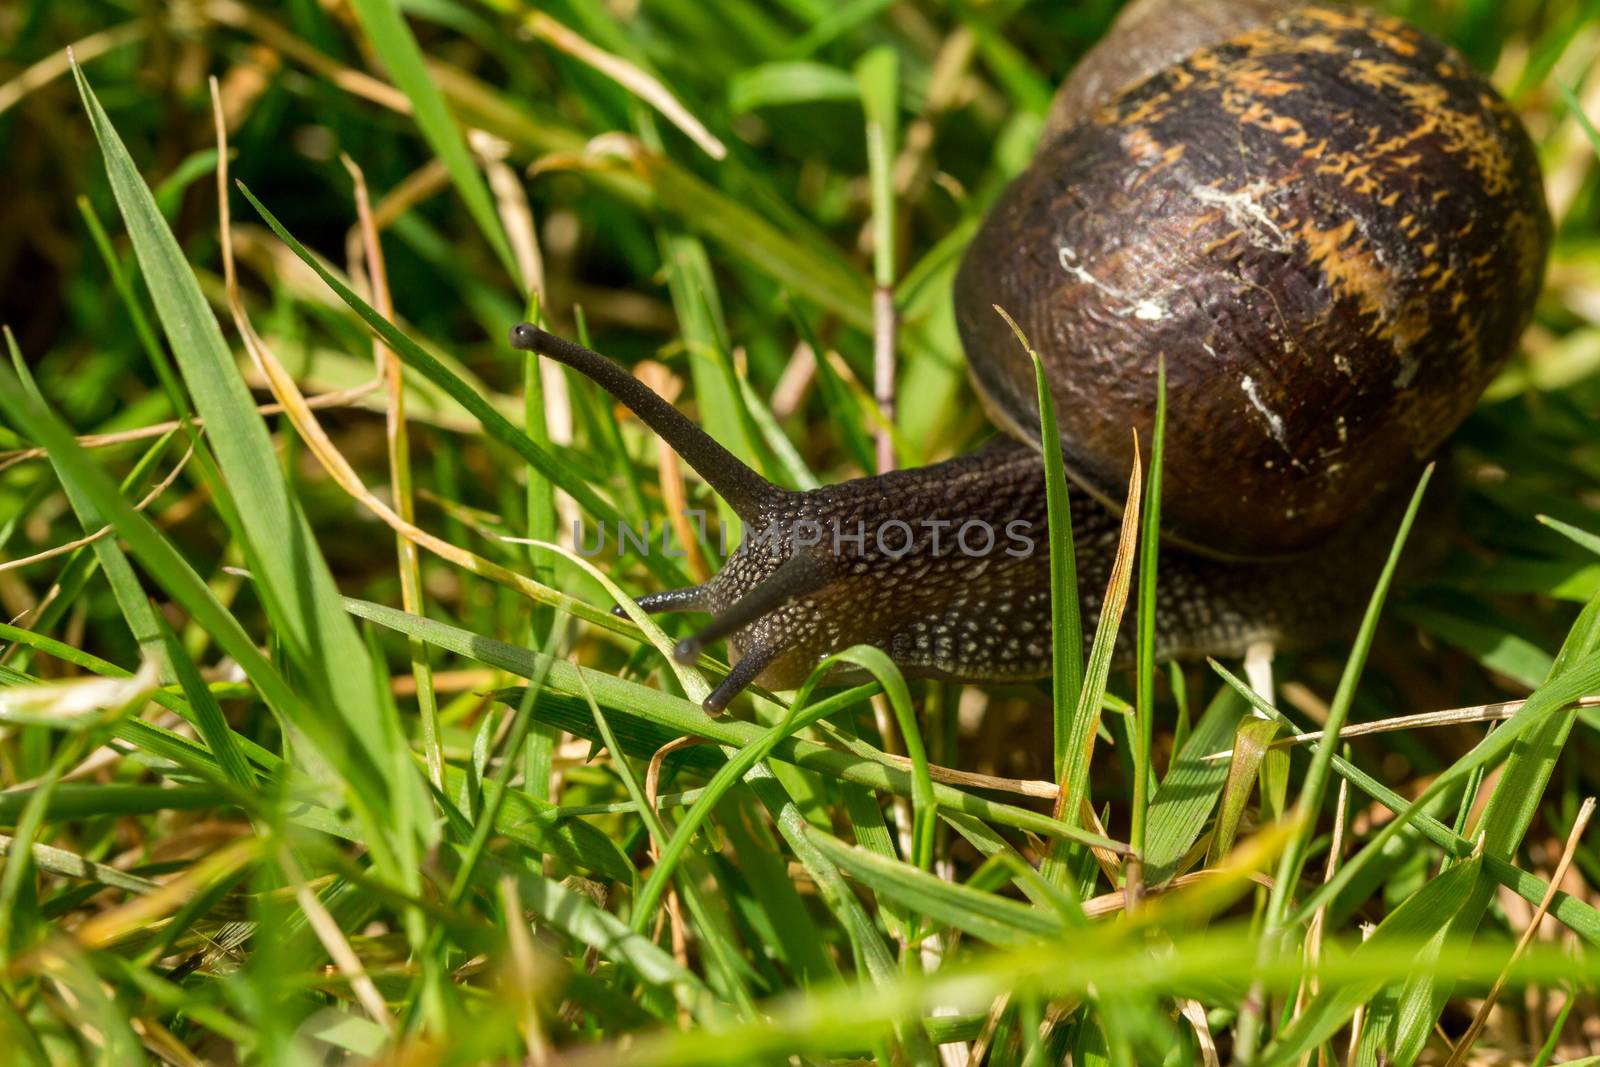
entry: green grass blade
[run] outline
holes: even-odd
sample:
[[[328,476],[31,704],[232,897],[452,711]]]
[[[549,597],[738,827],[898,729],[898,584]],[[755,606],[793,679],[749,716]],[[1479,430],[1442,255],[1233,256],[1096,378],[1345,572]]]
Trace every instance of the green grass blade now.
[[[481,232],[489,242],[510,278],[520,289],[524,284],[487,186],[470,153],[464,137],[428,67],[425,58],[394,0],[355,0],[352,5],[375,50],[395,82],[411,102],[417,124],[435,155],[445,168]]]
[[[225,779],[247,791],[255,790],[257,784],[256,777],[246,760],[213,693],[165,620],[156,617],[161,637],[165,643],[168,661],[189,703],[190,716]]]
[[[1150,805],[1144,871],[1148,884],[1157,887],[1176,874],[1179,863],[1199,839],[1206,819],[1227,779],[1228,767],[1225,761],[1206,758],[1226,747],[1228,738],[1232,737],[1247,704],[1229,688],[1220,689],[1175,757],[1171,768],[1156,792]]]
[[[806,61],[778,61],[763,64],[740,72],[728,80],[727,97],[729,109],[735,112],[747,112],[759,108],[825,101],[853,101],[859,97],[859,85],[850,73],[829,65]]]
[[[1050,446],[1060,438],[1052,394],[1041,359],[1005,309],[995,308],[1009,324],[1032,361],[1041,426],[1040,437],[1045,470],[1049,534],[1052,629],[1053,766],[1056,780],[1062,780],[1072,742],[1073,716],[1082,699],[1084,672],[1082,621],[1076,573],[1076,556],[1064,463],[1060,448]]]
[[[1482,867],[1481,860],[1474,858],[1457,865],[1427,883],[1381,923],[1373,936],[1357,949],[1352,962],[1359,961],[1363,954],[1378,955],[1387,950],[1394,941],[1414,946],[1419,942],[1435,951],[1419,959],[1418,973],[1437,973],[1437,949],[1442,946],[1435,940],[1441,930],[1440,914],[1453,914],[1475,890]],[[1382,978],[1345,984],[1316,996],[1275,1042],[1263,1051],[1260,1063],[1265,1067],[1295,1062],[1341,1028],[1357,1008],[1369,1002],[1383,985]]]
[[[701,736],[717,743],[741,747],[757,740],[763,732],[759,726],[727,718],[709,718],[697,703],[603,673],[556,660],[550,664],[547,684],[557,692],[580,695],[578,672],[607,712],[650,720],[675,736]],[[417,636],[435,646],[527,678],[541,667],[539,654],[432,620],[416,617],[383,605],[348,598],[347,607],[354,614],[404,634]],[[775,746],[773,758],[908,798],[914,790],[914,773],[889,762],[867,759],[804,739],[790,738]],[[990,822],[1118,851],[1126,846],[1032,811],[988,799],[933,781],[931,794],[939,809],[965,812]],[[853,689],[827,700],[860,700],[861,692]]]
[[[602,738],[613,755],[613,764],[648,831],[663,852],[649,880],[636,898],[632,927],[642,935],[650,924],[658,920],[660,896],[681,855],[676,856],[669,867],[665,853],[678,837],[688,838],[680,831],[671,836],[661,817],[650,805],[645,790],[618,745],[605,715],[587,690],[584,695]],[[711,920],[699,881],[691,876],[681,880],[680,893],[692,918],[701,931],[710,957],[720,973],[723,985],[730,991],[742,1014],[754,1018],[756,1009],[742,971],[739,954],[720,924]],[[646,895],[652,884],[660,886],[654,899]]]
[[[1038,938],[1060,936],[1062,921],[1050,910],[1038,908],[939,879],[908,864],[881,855],[869,849],[853,847],[815,829],[809,833],[820,849],[860,884],[938,922],[955,927],[987,943],[1001,945],[1024,945]]]
[[[175,681],[175,674],[153,609],[120,547],[113,539],[101,538],[90,546],[110,584],[116,601],[143,655],[158,664],[163,681]],[[105,524],[99,513],[69,478],[62,477],[58,468],[57,474],[85,533],[90,535]],[[16,374],[37,404],[43,404],[44,399],[22,357],[9,326],[3,330]],[[152,452],[159,454],[166,441],[165,437]]]
[[[1363,618],[1329,710],[1324,737],[1317,746],[1296,804],[1296,825],[1279,863],[1265,918],[1267,934],[1262,946],[1282,933],[1321,808],[1342,729],[1369,652],[1393,574],[1433,472],[1431,465],[1423,474],[1407,508]],[[1254,1054],[1259,1015],[1248,1013],[1240,1019],[1239,1039],[1246,1058]],[[1340,875],[1348,875],[1351,865],[1347,865]]]
[[[191,270],[133,162],[80,71],[77,84],[105,158],[106,168],[161,322],[199,411],[212,428],[211,440],[240,515],[245,548],[277,636],[310,687],[313,701],[344,722],[374,767],[386,768],[367,796],[385,809],[391,796],[414,789],[409,761],[399,758],[404,742],[397,722],[384,716],[372,690],[366,650],[341,608],[334,582],[300,509],[288,491],[267,432]],[[326,751],[337,764],[349,761]],[[51,449],[58,461],[65,448]]]
[[[1600,556],[1600,537],[1587,531],[1549,516],[1540,515],[1536,517],[1540,523],[1556,531],[1587,550]]]
[[[639,893],[638,904],[641,916],[652,917],[667,884],[693,838],[718,803],[758,763],[766,759],[780,742],[841,708],[826,702],[809,706],[811,693],[830,669],[838,664],[854,664],[870,671],[886,692],[904,731],[908,725],[907,747],[913,762],[913,798],[916,812],[915,863],[925,869],[931,861],[932,830],[936,807],[925,753],[911,713],[909,692],[897,668],[879,649],[858,645],[827,658],[814,669],[780,722],[743,747],[718,771],[662,848],[658,863]]]
[[[1150,760],[1154,737],[1155,624],[1158,562],[1160,542],[1161,490],[1166,412],[1166,360],[1161,355],[1158,359],[1156,405],[1143,509],[1143,528],[1140,540],[1137,621],[1135,726],[1132,759],[1133,768],[1132,809],[1130,824],[1130,844],[1137,855],[1143,856],[1146,844],[1149,792],[1155,776]]]
[[[1241,722],[1235,734],[1232,757],[1229,763],[1220,807],[1207,857],[1207,865],[1215,867],[1221,864],[1233,847],[1239,824],[1271,743],[1280,728],[1277,720],[1251,717]]]

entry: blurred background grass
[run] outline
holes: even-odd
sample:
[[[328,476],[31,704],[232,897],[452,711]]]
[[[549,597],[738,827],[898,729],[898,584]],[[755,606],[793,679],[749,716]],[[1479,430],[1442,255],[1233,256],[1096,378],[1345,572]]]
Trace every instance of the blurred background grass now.
[[[909,466],[964,452],[991,432],[966,382],[948,295],[959,252],[988,202],[1027,161],[1053,86],[1108,25],[1117,3],[680,0],[413,0],[399,5],[428,65],[396,68],[390,3],[17,1],[0,13],[0,311],[45,396],[79,434],[124,434],[178,415],[135,323],[149,302],[121,299],[88,219],[105,225],[116,269],[138,277],[92,130],[60,56],[70,44],[224,323],[209,75],[219,78],[232,170],[301,241],[369,293],[348,157],[363,169],[383,236],[383,260],[398,322],[629,518],[661,521],[685,483],[670,458],[583,382],[531,369],[502,340],[536,288],[547,320],[652,376],[723,442],[776,481],[796,487],[858,475],[872,466],[873,280],[891,284],[899,313],[896,461]],[[1413,0],[1388,6],[1453,42],[1513,100],[1539,144],[1559,233],[1546,290],[1522,350],[1461,433],[1449,459],[1460,499],[1434,566],[1396,595],[1354,704],[1355,721],[1518,698],[1545,680],[1580,607],[1600,591],[1600,561],[1535,516],[1599,531],[1600,185],[1593,141],[1575,106],[1600,117],[1600,6],[1589,0]],[[527,794],[587,819],[643,867],[645,838],[617,765],[559,728],[583,703],[541,712],[524,752],[503,750],[509,713],[485,696],[510,677],[471,657],[434,650],[432,684],[414,675],[404,639],[371,631],[415,750],[423,751],[416,690],[436,688],[444,756],[474,776],[510,764]],[[610,597],[581,570],[497,539],[566,529],[576,510],[432,385],[415,377],[408,395],[409,473],[420,526],[604,607]],[[309,395],[359,387],[375,378],[367,328],[234,197],[235,239],[249,315]],[[718,810],[705,857],[757,994],[774,995],[825,969],[771,931],[787,854],[747,805]],[[1049,780],[1049,697],[1043,685],[982,689],[917,687],[932,761],[982,774]],[[233,807],[132,812],[102,793],[77,814],[47,820],[40,841],[156,877],[191,868],[250,825]],[[132,670],[141,654],[110,584],[83,552],[0,571],[0,611],[18,626]],[[323,474],[282,416],[268,414],[284,469],[343,593],[399,606],[404,579],[390,532]],[[236,541],[203,477],[187,466],[146,512],[251,635],[268,642],[270,628]],[[84,535],[48,464],[27,457],[21,428],[0,432],[0,552],[20,560]],[[427,615],[473,634],[540,648],[551,621],[521,597],[424,554],[419,589]],[[1530,833],[1511,842],[1511,859],[1548,877],[1583,796],[1595,791],[1594,735],[1589,721],[1549,749]],[[1378,734],[1351,745],[1357,763],[1407,797],[1457,761],[1484,734],[1481,725]],[[424,1008],[405,979],[435,952],[440,974],[471,961],[473,940],[406,949],[389,900],[359,948],[371,967],[392,966],[397,1017],[456,1018],[487,1010],[470,995]],[[1064,1020],[1062,1043],[1108,1031],[1158,1043],[1171,1003],[1150,992],[1120,1013],[1012,1004],[994,1062],[1022,1062],[1031,1010]],[[1437,869],[1440,853],[1412,842],[1342,894],[1333,924],[1347,934],[1412,899]],[[223,1040],[120,970],[112,981],[130,1016],[160,1020],[205,1057],[227,1044],[275,1059],[262,1003],[227,1003],[254,1037]],[[571,1012],[546,1019],[561,1045],[635,1028],[651,982],[620,983],[601,966]],[[336,445],[375,488],[389,482],[381,390],[323,411]],[[830,779],[788,771],[784,782],[815,824],[866,844],[876,806]],[[563,651],[612,675],[678,688],[650,646],[559,627]],[[1309,729],[1325,714],[1345,649],[1278,659],[1281,701]],[[1155,748],[1162,768],[1221,683],[1192,664],[1165,677]],[[1504,1007],[1488,1046],[1519,1063],[1531,1060],[1576,989]],[[13,723],[0,742],[5,784],[26,787],[61,762],[68,733]],[[18,948],[107,904],[59,874],[41,876]],[[1113,836],[1127,833],[1127,728],[1111,715],[1092,794]],[[661,556],[599,561],[630,592],[646,592],[705,564]],[[84,785],[155,783],[165,768],[133,745],[80,771]],[[278,726],[250,691],[221,690],[232,731],[278,752]],[[317,988],[286,1015],[285,1032],[351,991],[288,962],[273,980]],[[466,156],[452,157],[448,130],[411,117],[424,73],[465,131]],[[33,679],[81,675],[87,668],[22,644],[5,645],[5,664]],[[161,473],[133,470],[151,439],[135,437],[95,452],[115,477],[148,487]],[[212,635],[152,591],[197,664],[225,665]],[[554,876],[583,870],[597,899],[625,915],[631,886],[567,859],[546,858]],[[817,941],[850,973],[852,943],[836,916],[807,899]],[[184,974],[182,954],[165,961],[177,1004],[227,971],[214,958]],[[938,868],[947,879],[971,875],[979,855],[946,829]],[[588,48],[625,63],[661,88],[643,98],[597,67]],[[712,762],[678,755],[666,763],[666,792],[699,785]],[[1507,894],[1487,924],[1515,937],[1531,906]],[[1593,901],[1600,853],[1577,850],[1574,895]],[[184,930],[214,940],[235,917],[195,908]],[[40,987],[13,980],[24,1013],[62,1011]],[[863,711],[853,723],[873,745],[895,751],[895,733]],[[351,887],[353,856],[309,863],[317,875]],[[1271,816],[1258,813],[1247,775],[1238,817],[1246,833]],[[1458,1036],[1473,1006],[1462,998],[1435,1011]],[[1360,802],[1350,816],[1358,840],[1387,817]],[[472,918],[505,918],[489,887],[471,899]],[[1440,817],[1462,829],[1476,807],[1469,791]],[[496,840],[509,862],[539,867],[538,851]],[[1206,999],[1221,1034],[1231,1026],[1230,995]],[[886,133],[891,156],[872,159],[869,113]],[[240,372],[268,400],[258,371],[240,351]],[[1572,1025],[1568,1053],[1596,1052]],[[662,101],[679,101],[693,121],[674,121]],[[696,936],[682,958],[704,967]],[[697,481],[690,501],[717,510]]]

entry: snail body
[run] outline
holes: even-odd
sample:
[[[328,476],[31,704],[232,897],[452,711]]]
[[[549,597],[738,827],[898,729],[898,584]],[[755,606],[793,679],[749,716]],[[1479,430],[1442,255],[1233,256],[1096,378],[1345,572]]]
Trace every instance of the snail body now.
[[[1136,432],[1147,437],[1154,417],[1157,363],[1165,359],[1169,384],[1156,633],[1160,657],[1237,653],[1258,639],[1289,645],[1323,637],[1388,539],[1371,531],[1394,487],[1459,424],[1515,345],[1540,288],[1549,230],[1534,150],[1513,113],[1453,52],[1400,21],[1359,10],[1268,0],[1138,0],[1061,88],[1036,157],[988,213],[956,276],[957,319],[976,387],[1004,436],[970,456],[799,493],[769,485],[658,397],[602,357],[525,324],[512,330],[512,345],[548,354],[596,380],[670,442],[755,531],[708,584],[641,598],[649,610],[710,610],[712,622],[676,650],[687,661],[712,641],[729,636],[742,658],[705,704],[715,711],[751,682],[792,688],[830,654],[860,642],[883,648],[907,673],[965,681],[1024,680],[1050,672],[1050,605],[1044,476],[1032,362],[993,307],[1010,311],[1038,350],[1047,372],[1069,475],[1079,585],[1091,620],[1112,564]]]

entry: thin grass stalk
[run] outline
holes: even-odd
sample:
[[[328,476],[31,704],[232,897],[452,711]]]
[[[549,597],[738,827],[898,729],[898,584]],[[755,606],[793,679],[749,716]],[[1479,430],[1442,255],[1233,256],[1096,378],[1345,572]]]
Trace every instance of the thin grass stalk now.
[[[997,305],[993,309],[1006,321],[1033,363],[1046,484],[1052,619],[1052,641],[1053,775],[1058,783],[1063,777],[1072,730],[1072,716],[1082,696],[1084,668],[1081,608],[1077,585],[1075,549],[1068,492],[1053,396],[1040,357],[1009,313]]]
[[[1091,647],[1083,689],[1071,716],[1054,815],[1073,826],[1080,822],[1079,810],[1088,796],[1088,778],[1115,642],[1128,596],[1137,542],[1142,476],[1138,439],[1135,433],[1128,493],[1120,530],[1119,541]],[[1053,843],[1045,864],[1053,881],[1061,886],[1069,876],[1069,847],[1062,839]]]
[[[395,512],[404,523],[415,523],[415,508],[402,364],[388,346],[375,336],[372,343],[377,373],[384,383],[386,396],[385,433],[391,492]],[[364,172],[350,156],[340,157],[352,180],[366,268],[374,306],[391,324],[395,318],[382,245],[371,207]],[[421,729],[422,746],[429,779],[436,787],[443,788],[444,761],[432,667],[426,645],[411,638],[408,643]],[[425,613],[417,544],[405,536],[396,534],[396,543],[402,607],[413,614]]]
[[[884,424],[876,433],[876,470],[881,474],[897,467],[893,435],[889,428],[894,423],[896,399],[896,334],[897,316],[894,301],[895,276],[896,194],[893,175],[898,128],[898,58],[892,49],[884,45],[867,54],[855,69],[865,115],[871,201],[871,225],[873,256],[873,338],[874,396]]]
[[[1160,503],[1166,411],[1166,364],[1164,356],[1158,358],[1156,407],[1145,496],[1139,563],[1137,624],[1135,726],[1132,756],[1133,772],[1129,841],[1136,862],[1134,870],[1142,874],[1142,869],[1150,788],[1154,774],[1151,759],[1154,737],[1155,626],[1161,509]]]
[[[1548,891],[1535,910],[1507,963],[1507,970],[1526,952],[1550,907],[1574,859],[1582,837],[1595,811],[1596,801],[1592,796],[1583,801],[1567,838],[1563,852],[1551,876]],[[1464,1064],[1507,982],[1507,972],[1502,971],[1481,1001],[1467,1030],[1456,1044],[1444,1067],[1460,1067]]]
[[[1346,725],[1339,730],[1338,739],[1342,742],[1354,738],[1408,730],[1462,725],[1476,723],[1494,723],[1510,719],[1526,705],[1526,699],[1514,700],[1400,716]],[[1300,747],[1319,742],[1326,736],[1326,731],[1321,729],[1293,734],[1274,740],[1273,748]],[[1569,705],[1576,709],[1600,708],[1600,695],[1580,697]],[[1223,760],[1231,756],[1231,750],[1221,750],[1204,757],[1210,760]]]
[[[1325,905],[1314,913],[1307,932],[1305,957],[1309,973],[1296,992],[1295,1009],[1296,1015],[1304,1010],[1307,1002],[1318,993],[1315,971],[1320,962],[1323,941],[1326,933],[1327,909]],[[1349,781],[1342,778],[1337,795],[1335,817],[1323,879],[1324,883],[1331,879],[1336,870],[1344,849],[1349,799]],[[1320,1067],[1329,1067],[1325,1044],[1319,1044],[1316,1054]],[[1310,1067],[1312,1053],[1308,1052],[1301,1057],[1300,1067]]]
[[[556,542],[559,537],[557,504],[553,484],[532,466],[525,468],[526,485],[527,537],[532,541]],[[549,449],[551,438],[546,411],[546,397],[539,358],[535,353],[525,353],[523,363],[524,431],[537,445]],[[524,787],[541,799],[549,799],[551,762],[558,736],[542,724],[534,724],[527,738],[525,750],[522,754]],[[554,612],[536,610],[529,613],[528,629],[532,643],[539,643],[557,626]],[[542,326],[541,285],[530,292],[524,319]],[[529,552],[535,578],[555,588],[555,570],[540,563],[537,553]],[[528,272],[530,276],[542,279],[542,270]],[[518,230],[508,225],[508,231],[514,235]],[[513,236],[514,247],[522,244]]]

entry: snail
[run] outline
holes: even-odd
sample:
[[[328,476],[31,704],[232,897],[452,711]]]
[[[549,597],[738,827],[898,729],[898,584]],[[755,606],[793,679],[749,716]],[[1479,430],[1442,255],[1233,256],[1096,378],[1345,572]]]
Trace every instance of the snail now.
[[[1456,53],[1402,21],[1363,9],[1279,0],[1137,0],[1059,89],[1035,157],[988,211],[954,281],[957,322],[974,384],[1001,436],[969,455],[798,493],[770,484],[614,362],[525,322],[513,329],[510,343],[574,367],[638,415],[724,498],[752,532],[707,584],[642,596],[647,611],[710,611],[712,620],[673,651],[684,663],[725,637],[740,656],[704,706],[718,712],[748,684],[794,688],[829,655],[861,642],[883,648],[906,674],[979,683],[1046,677],[1052,664],[1045,480],[1033,362],[994,308],[1010,312],[1039,351],[1058,416],[1085,617],[1092,621],[1116,548],[1120,507],[1137,443],[1153,429],[1159,359],[1169,375],[1156,636],[1159,658],[1239,654],[1257,640],[1287,647],[1326,637],[1388,540],[1380,529],[1388,501],[1464,418],[1517,343],[1539,292],[1551,230],[1534,147],[1513,112]]]

